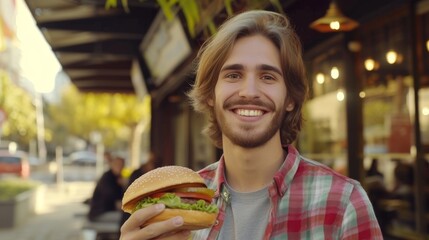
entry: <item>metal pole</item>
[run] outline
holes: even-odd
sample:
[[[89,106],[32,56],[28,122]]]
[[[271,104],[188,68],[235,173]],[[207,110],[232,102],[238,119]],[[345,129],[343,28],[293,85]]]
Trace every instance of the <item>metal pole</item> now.
[[[43,106],[42,97],[40,93],[36,92],[35,104],[36,110],[36,120],[37,130],[38,150],[39,158],[42,163],[46,163],[47,149],[46,151],[45,138],[44,121]]]
[[[418,38],[417,40],[418,33],[416,25],[417,16],[416,13],[416,0],[411,0],[409,6],[409,18],[410,38],[412,53],[412,70],[414,94],[414,145],[415,151],[413,151],[414,162],[415,202],[415,211],[416,229],[418,233],[424,235],[428,233],[428,229],[426,227],[426,220],[425,216],[426,212],[424,188],[423,178],[424,174],[424,160],[425,162],[421,140],[419,99],[420,81],[420,77],[418,65],[419,57],[419,50],[417,44]]]
[[[344,83],[346,96],[346,103],[347,139],[347,149],[348,171],[348,175],[349,177],[361,182],[363,179],[364,170],[363,165],[363,150],[364,146],[363,141],[363,106],[362,100],[359,96],[359,94],[362,89],[362,81],[358,78],[354,67],[355,63],[354,54],[348,50],[346,46],[344,46],[343,55],[345,69],[345,74],[346,74]],[[344,43],[345,45],[352,41],[352,36],[349,34],[344,34]]]
[[[56,149],[56,162],[57,166],[56,181],[57,186],[62,187],[64,181],[63,166],[63,150],[61,146],[57,146]]]

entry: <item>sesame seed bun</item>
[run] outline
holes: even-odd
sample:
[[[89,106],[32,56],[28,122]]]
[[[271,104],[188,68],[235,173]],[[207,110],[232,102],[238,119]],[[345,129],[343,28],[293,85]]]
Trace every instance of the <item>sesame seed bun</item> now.
[[[146,173],[135,180],[127,189],[124,194],[122,202],[122,209],[126,212],[131,213],[139,200],[155,193],[165,191],[169,189],[181,187],[206,187],[204,180],[198,173],[188,168],[180,166],[167,166],[163,167],[157,168]]]
[[[134,210],[137,203],[142,199],[156,193],[169,191],[167,190],[186,187],[206,187],[204,180],[198,173],[189,168],[178,166],[165,166],[150,171],[136,179],[126,190],[122,202],[122,208],[125,212],[132,213]],[[142,227],[152,223],[166,220],[180,215],[184,220],[184,224],[176,230],[194,230],[207,228],[213,225],[216,221],[217,213],[209,213],[201,211],[166,208],[159,214],[145,222]]]

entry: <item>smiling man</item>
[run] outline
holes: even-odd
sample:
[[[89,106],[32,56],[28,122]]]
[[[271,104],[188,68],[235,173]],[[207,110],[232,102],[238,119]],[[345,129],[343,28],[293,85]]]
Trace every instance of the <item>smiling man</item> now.
[[[216,190],[214,201],[220,208],[216,223],[213,227],[193,232],[193,239],[235,239],[239,240],[256,239],[383,239],[371,205],[366,193],[358,182],[341,175],[321,164],[302,157],[292,144],[301,128],[302,122],[301,110],[307,94],[307,85],[301,53],[301,45],[287,18],[277,13],[259,10],[246,12],[233,17],[220,27],[218,33],[204,44],[199,53],[196,81],[189,95],[195,109],[207,115],[209,120],[205,133],[210,137],[216,146],[223,149],[223,155],[220,160],[198,172],[206,181],[208,187]],[[153,216],[162,212],[165,206],[158,205],[135,212],[122,227],[122,239],[187,239],[191,232],[174,231],[183,224],[183,219],[177,217],[141,228],[142,223]]]
[[[287,93],[282,74],[280,59],[277,49],[271,41],[261,35],[257,35],[250,37],[245,37],[238,39],[235,45],[232,49],[229,57],[221,68],[215,89],[215,96],[216,102],[212,99],[209,100],[209,105],[214,107],[216,119],[228,145],[236,145],[246,148],[254,148],[263,145],[277,134],[277,139],[280,139],[279,130],[286,111],[290,111],[294,108],[292,103],[287,103],[286,98]],[[223,142],[226,148],[227,145]]]

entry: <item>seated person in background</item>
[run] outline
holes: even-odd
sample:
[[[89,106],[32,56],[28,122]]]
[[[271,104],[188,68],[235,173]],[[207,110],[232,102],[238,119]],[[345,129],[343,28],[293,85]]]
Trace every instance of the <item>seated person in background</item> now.
[[[128,180],[127,188],[134,180],[143,175],[145,173],[155,168],[155,156],[153,152],[152,151],[149,155],[148,160],[143,163],[136,169],[132,172]]]
[[[377,215],[377,209],[378,201],[381,199],[385,198],[387,194],[387,190],[384,181],[384,176],[378,169],[378,159],[374,158],[373,157],[372,162],[370,167],[366,172],[366,174],[365,183],[368,194],[369,197],[374,207],[374,209]]]
[[[92,198],[90,202],[90,207],[88,217],[89,221],[106,222],[116,222],[120,225],[121,215],[121,201],[123,196],[124,190],[124,181],[122,178],[121,173],[124,167],[125,161],[122,157],[112,157],[108,162],[109,166],[109,170],[104,173],[98,181],[93,193]]]
[[[383,179],[384,177],[384,176],[378,169],[378,159],[374,158],[373,157],[370,168],[367,170],[366,175],[368,177],[379,177]]]
[[[398,161],[396,166],[394,170],[395,184],[391,194],[393,198],[402,200],[406,201],[409,205],[410,210],[414,210],[414,170],[411,164]]]
[[[151,152],[148,157],[147,161],[143,162],[139,167],[132,172],[128,180],[128,183],[126,188],[135,180],[147,172],[154,169],[155,167],[155,156],[153,152]],[[123,211],[120,223],[120,226],[129,218],[130,214]]]
[[[383,233],[386,233],[387,227],[390,225],[392,218],[395,214],[392,210],[384,209],[382,204],[382,200],[388,198],[388,192],[385,185],[384,180],[384,176],[378,169],[378,159],[374,158],[373,157],[370,168],[366,172],[365,184],[368,196],[373,206],[373,208],[381,229]]]

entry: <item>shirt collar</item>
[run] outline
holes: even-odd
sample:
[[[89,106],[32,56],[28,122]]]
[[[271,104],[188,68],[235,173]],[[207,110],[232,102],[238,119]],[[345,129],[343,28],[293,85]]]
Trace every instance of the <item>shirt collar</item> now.
[[[275,174],[273,178],[274,182],[277,192],[278,195],[282,197],[285,193],[288,187],[292,181],[298,168],[300,160],[299,153],[295,147],[291,145],[285,146],[286,150],[287,148],[287,154],[285,159],[282,165],[278,171]]]
[[[219,197],[222,192],[223,194],[223,190],[226,189],[224,185],[224,184],[226,181],[225,174],[225,170],[224,172],[225,166],[224,155],[222,155],[219,161],[218,167],[217,167],[215,176],[217,176],[217,179],[214,181],[217,181],[217,187],[214,198],[215,197]]]
[[[300,162],[299,153],[295,147],[291,145],[288,145],[284,147],[287,151],[286,157],[281,167],[275,174],[273,178],[273,184],[276,190],[278,195],[282,197],[285,193],[292,180],[293,179],[298,168]],[[217,181],[217,187],[215,197],[219,197],[221,194],[225,194],[226,188],[223,183],[226,183],[225,169],[225,165],[224,156],[222,155],[220,159],[216,174],[217,178],[215,181]],[[224,198],[226,196],[221,196]]]

